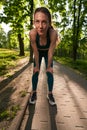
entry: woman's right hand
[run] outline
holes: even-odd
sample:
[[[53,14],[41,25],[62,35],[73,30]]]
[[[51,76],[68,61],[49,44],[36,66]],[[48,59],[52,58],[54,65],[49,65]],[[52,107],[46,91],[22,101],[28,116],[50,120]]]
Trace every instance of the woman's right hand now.
[[[35,67],[34,68],[33,73],[39,72],[39,68]]]

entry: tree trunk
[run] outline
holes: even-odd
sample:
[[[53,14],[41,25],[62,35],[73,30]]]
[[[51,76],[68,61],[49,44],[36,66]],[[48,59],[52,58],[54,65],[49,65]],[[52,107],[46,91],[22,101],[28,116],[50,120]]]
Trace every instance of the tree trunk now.
[[[20,51],[19,55],[22,56],[26,55],[24,53],[24,48],[23,37],[22,39],[21,34],[18,34],[19,45]]]
[[[78,49],[78,45],[80,36],[79,37],[80,29],[80,19],[81,7],[81,0],[80,1],[78,11],[77,26],[76,39],[77,47],[75,48]],[[77,51],[78,50],[76,50],[76,51]]]
[[[76,43],[77,45],[76,40],[76,0],[74,0],[74,15],[73,28],[73,59],[75,62],[76,58]]]
[[[30,31],[33,27],[33,8],[34,4],[33,0],[31,0],[30,4],[31,2],[31,8],[30,9],[31,13],[30,18]],[[33,51],[31,46],[31,42],[30,45],[30,57],[29,62],[33,62]]]
[[[76,13],[76,0],[74,0],[74,17],[73,30],[73,60],[76,61],[77,56],[77,52],[79,39],[80,25],[79,27],[80,23],[80,19],[81,5],[81,0],[80,1],[78,11],[78,16]],[[76,21],[76,19],[77,19],[77,20]]]

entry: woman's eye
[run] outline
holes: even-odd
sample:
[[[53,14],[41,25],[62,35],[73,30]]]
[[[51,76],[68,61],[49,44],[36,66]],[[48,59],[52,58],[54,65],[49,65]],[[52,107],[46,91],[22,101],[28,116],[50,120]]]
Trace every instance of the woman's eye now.
[[[41,24],[45,25],[49,22],[45,21],[40,21],[36,20],[35,23],[37,24]]]
[[[43,21],[43,24],[47,24],[47,21]]]
[[[39,23],[39,21],[35,21],[35,23]]]

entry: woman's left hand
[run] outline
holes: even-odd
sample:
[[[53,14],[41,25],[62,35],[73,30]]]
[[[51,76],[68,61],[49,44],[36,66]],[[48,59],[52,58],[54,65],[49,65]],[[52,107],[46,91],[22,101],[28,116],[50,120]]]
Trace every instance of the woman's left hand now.
[[[50,67],[46,69],[46,73],[47,72],[53,73],[53,69],[54,68]]]

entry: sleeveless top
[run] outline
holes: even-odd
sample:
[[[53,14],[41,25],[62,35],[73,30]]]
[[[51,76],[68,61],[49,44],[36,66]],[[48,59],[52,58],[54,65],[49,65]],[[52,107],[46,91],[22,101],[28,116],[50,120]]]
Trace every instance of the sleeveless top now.
[[[36,46],[37,44],[38,51],[43,53],[44,52],[48,52],[50,45],[50,41],[51,43],[49,34],[49,30],[48,28],[47,35],[47,41],[46,45],[40,45],[40,37],[38,33],[37,32],[36,39]]]

